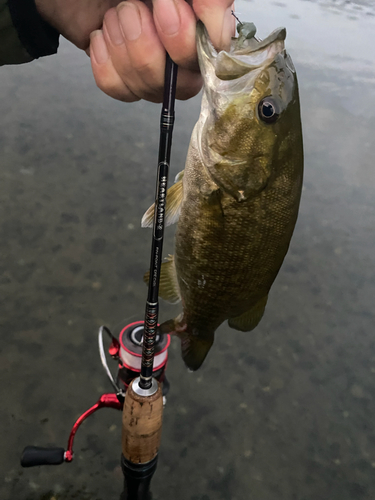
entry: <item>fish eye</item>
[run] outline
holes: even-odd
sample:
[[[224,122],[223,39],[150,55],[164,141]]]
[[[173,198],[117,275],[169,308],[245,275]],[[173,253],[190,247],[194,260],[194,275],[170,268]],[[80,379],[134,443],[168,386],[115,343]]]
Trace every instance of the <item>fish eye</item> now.
[[[279,115],[276,104],[273,98],[269,97],[265,97],[259,102],[258,109],[259,118],[266,123],[274,123],[278,119]]]

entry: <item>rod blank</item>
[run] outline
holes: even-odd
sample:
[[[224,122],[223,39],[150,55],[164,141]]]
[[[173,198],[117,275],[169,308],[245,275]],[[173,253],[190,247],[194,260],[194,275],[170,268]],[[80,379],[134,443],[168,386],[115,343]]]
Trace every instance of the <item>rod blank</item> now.
[[[145,314],[143,347],[140,380],[140,388],[145,389],[151,388],[154,353],[154,348],[158,319],[158,297],[164,233],[164,227],[166,200],[173,128],[175,114],[174,109],[177,73],[178,67],[167,54],[165,70],[165,77],[164,96],[160,122],[160,135],[158,165],[156,188],[155,204],[150,265],[150,274]]]

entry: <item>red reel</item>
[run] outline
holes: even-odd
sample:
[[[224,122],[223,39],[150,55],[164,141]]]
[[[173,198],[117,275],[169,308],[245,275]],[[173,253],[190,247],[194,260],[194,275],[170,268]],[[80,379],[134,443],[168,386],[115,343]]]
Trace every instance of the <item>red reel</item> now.
[[[129,384],[134,378],[138,377],[141,370],[142,347],[144,328],[143,329],[144,321],[137,321],[126,326],[122,329],[119,335],[119,349],[118,353],[119,365],[118,377],[127,389]],[[163,396],[169,390],[165,386],[169,385],[165,379],[165,372],[168,359],[168,350],[170,343],[170,335],[157,335],[155,341],[155,351],[153,373],[153,377],[163,384]]]

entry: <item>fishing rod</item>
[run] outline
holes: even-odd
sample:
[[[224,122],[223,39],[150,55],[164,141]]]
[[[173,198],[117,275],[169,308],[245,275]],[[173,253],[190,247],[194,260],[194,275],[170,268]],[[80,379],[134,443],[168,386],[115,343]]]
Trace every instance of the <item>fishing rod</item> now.
[[[46,448],[28,445],[23,451],[21,458],[21,465],[26,468],[40,465],[56,465],[73,460],[73,448],[74,438],[79,427],[88,417],[101,408],[111,408],[122,410],[122,449],[121,464],[124,476],[124,489],[120,500],[150,500],[150,483],[157,466],[158,450],[160,445],[163,408],[169,388],[169,383],[165,375],[170,339],[169,335],[162,336],[157,333],[158,321],[158,297],[164,233],[166,200],[172,140],[177,75],[178,67],[166,53],[164,94],[160,122],[160,134],[152,241],[150,264],[150,274],[144,321],[139,321],[126,326],[121,331],[118,340],[105,325],[100,327],[98,338],[101,362],[114,389],[114,393],[103,394],[96,403],[79,417],[71,429],[67,448]],[[108,335],[111,341],[108,351],[111,357],[118,362],[118,372],[115,380],[108,368],[103,340],[104,332]]]
[[[163,102],[160,123],[160,134],[158,163],[153,226],[149,282],[145,313],[143,344],[140,376],[131,383],[127,392],[123,411],[122,430],[122,468],[125,479],[125,490],[131,487],[139,496],[122,497],[122,500],[145,500],[149,498],[148,487],[156,467],[161,435],[163,406],[162,391],[159,383],[153,376],[154,353],[158,322],[158,297],[164,235],[166,199],[173,129],[175,114],[174,110],[177,74],[178,67],[166,53],[165,80]]]

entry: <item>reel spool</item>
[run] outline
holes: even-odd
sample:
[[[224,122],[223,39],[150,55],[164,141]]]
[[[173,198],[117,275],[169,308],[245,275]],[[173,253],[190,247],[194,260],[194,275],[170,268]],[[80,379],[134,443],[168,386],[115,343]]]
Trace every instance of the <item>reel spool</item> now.
[[[142,350],[144,331],[144,321],[138,321],[127,325],[120,330],[119,340],[113,335],[109,329],[105,326],[100,327],[98,340],[99,342],[99,351],[103,367],[117,394],[123,401],[128,387],[132,380],[139,377],[141,370]],[[169,390],[170,385],[166,377],[165,372],[168,359],[168,348],[170,344],[170,334],[164,335],[157,335],[154,347],[155,351],[154,364],[152,375],[158,382],[162,384],[162,392],[165,405],[165,397]],[[103,341],[103,335],[104,331],[110,337],[111,343],[108,352],[112,358],[118,362],[118,369],[115,381],[108,367]]]
[[[122,382],[126,390],[132,380],[139,376],[141,369],[142,351],[144,328],[144,321],[137,321],[126,326],[122,329],[119,335],[119,349],[117,355],[119,361],[118,380]],[[169,384],[166,378],[165,373],[168,357],[168,350],[170,343],[170,335],[157,335],[155,341],[155,349],[153,373],[153,377],[163,384],[163,396],[166,395],[169,389]]]

